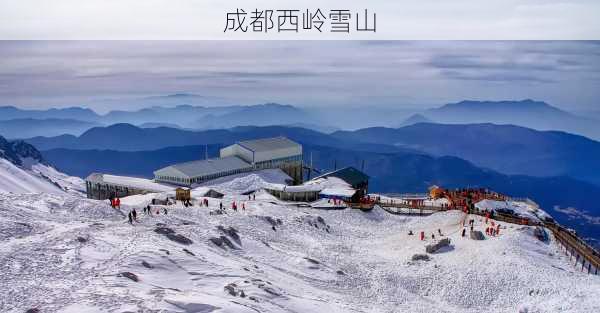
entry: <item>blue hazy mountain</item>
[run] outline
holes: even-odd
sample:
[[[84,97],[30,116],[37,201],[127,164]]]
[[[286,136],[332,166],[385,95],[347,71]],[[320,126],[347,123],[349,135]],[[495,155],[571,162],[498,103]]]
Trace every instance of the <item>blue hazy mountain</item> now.
[[[594,138],[600,138],[600,125],[599,121],[593,118],[584,117],[562,110],[543,102],[528,99],[519,101],[472,101],[468,100],[455,103],[450,103],[438,108],[432,109],[422,112],[425,117],[440,123],[455,124],[488,123],[517,125],[540,130],[559,130],[582,135]]]
[[[406,151],[407,149],[388,145],[354,142],[347,142],[319,132],[303,128],[283,126],[266,126],[262,127],[250,126],[241,126],[228,129],[221,129],[196,131],[164,127],[152,128],[142,128],[128,124],[116,124],[105,127],[95,127],[78,136],[66,135],[51,137],[35,137],[25,140],[41,150],[47,150],[60,148],[75,149],[103,149],[123,151],[134,151],[153,150],[168,147],[204,144],[217,144],[226,145],[243,140],[284,135],[293,140],[337,147],[351,147],[355,149],[388,152]]]
[[[21,118],[20,119],[0,120],[0,134],[2,134],[8,138],[28,138],[36,136],[57,136],[63,134],[68,134],[79,135],[93,127],[99,126],[99,123],[70,119],[49,118],[45,119]]]
[[[290,105],[284,105],[273,103],[267,103],[267,104],[248,106],[235,111],[220,115],[207,115],[197,121],[198,128],[229,128],[239,126],[260,126],[283,125],[302,123],[312,123],[321,124],[316,117],[301,109]]]
[[[381,153],[376,150],[355,150],[310,144],[310,141],[298,140],[303,144],[305,161],[312,157],[315,168],[325,171],[338,167],[349,166],[362,167],[364,160],[364,171],[371,175],[370,192],[425,192],[429,186],[434,184],[451,188],[470,187],[486,187],[518,197],[529,197],[535,200],[558,219],[586,236],[600,239],[600,232],[597,226],[583,219],[572,220],[568,214],[553,210],[555,206],[576,208],[592,216],[600,216],[595,197],[589,196],[600,193],[600,187],[567,177],[533,177],[521,175],[507,175],[478,167],[467,161],[454,157],[435,157],[420,153],[402,152]],[[150,151],[135,151],[55,149],[42,152],[45,159],[62,171],[69,174],[83,177],[93,172],[98,172],[145,177],[151,177],[154,170],[175,163],[205,158],[205,145],[196,146],[171,147]],[[218,155],[219,144],[210,144],[208,149],[209,158]]]
[[[309,128],[330,128],[326,123],[310,112],[293,106],[274,103],[252,105],[200,106],[185,104],[173,106],[151,106],[132,111],[122,110],[113,110],[103,115],[98,114],[92,110],[80,108],[37,110],[29,110],[12,107],[0,107],[0,120],[45,119],[60,119],[95,123],[95,125],[111,125],[121,123],[126,123],[136,125],[176,125],[181,128],[194,129],[220,129],[241,126],[300,125],[315,125]],[[148,103],[171,103],[173,98],[179,102],[200,97],[184,94],[161,97],[143,98]],[[59,133],[55,130],[50,136],[61,134],[75,134],[72,132]],[[128,101],[134,100],[123,100],[122,107],[130,107]]]
[[[416,124],[421,123],[430,123],[434,122],[430,119],[421,114],[417,113],[412,115],[403,121],[398,127],[402,127]]]
[[[61,108],[59,109],[55,108],[44,110],[34,110],[20,109],[13,106],[0,106],[0,120],[27,119],[65,119],[97,122],[100,116],[92,110],[79,107]]]
[[[503,173],[536,176],[568,176],[600,185],[600,143],[582,136],[556,131],[539,131],[518,126],[486,124],[453,125],[441,124],[421,123],[396,129],[388,128],[369,128],[350,132],[342,130],[331,135],[344,140],[393,145],[422,151],[428,154],[440,156],[454,156],[470,161],[479,166],[496,170]]]

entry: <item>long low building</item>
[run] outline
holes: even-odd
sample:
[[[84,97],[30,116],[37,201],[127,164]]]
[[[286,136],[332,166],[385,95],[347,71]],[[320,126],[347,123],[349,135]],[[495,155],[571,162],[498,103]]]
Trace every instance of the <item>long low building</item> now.
[[[226,176],[263,169],[279,168],[292,178],[294,184],[302,183],[302,145],[283,137],[275,137],[255,140],[241,141],[220,150],[220,158],[194,161],[171,165],[154,172],[155,181],[189,187],[206,181]]]
[[[193,161],[172,165],[161,169],[154,172],[155,180],[180,185],[189,186],[209,180],[225,176],[248,172],[254,170],[253,166],[249,163],[236,156],[231,156],[227,157],[204,160]]]
[[[175,186],[170,186],[158,183],[148,179],[121,176],[97,173],[91,173],[86,179],[86,190],[88,198],[102,200],[117,197],[123,197],[140,194],[167,192],[175,190]]]

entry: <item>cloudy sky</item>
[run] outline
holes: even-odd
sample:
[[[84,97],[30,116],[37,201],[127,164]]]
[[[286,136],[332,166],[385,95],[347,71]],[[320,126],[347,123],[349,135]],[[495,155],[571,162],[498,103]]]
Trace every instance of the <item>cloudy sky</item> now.
[[[600,42],[550,41],[0,41],[0,104],[31,108],[80,105],[102,112],[115,108],[128,109],[127,101],[115,100],[181,93],[191,93],[206,97],[208,104],[280,102],[302,106],[360,106],[373,105],[387,107],[423,108],[466,99],[500,100],[529,98],[544,101],[569,110],[600,110]]]

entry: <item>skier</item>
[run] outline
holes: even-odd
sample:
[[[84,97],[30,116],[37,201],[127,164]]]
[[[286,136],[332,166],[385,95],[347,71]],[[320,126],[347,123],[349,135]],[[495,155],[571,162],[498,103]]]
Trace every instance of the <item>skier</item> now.
[[[166,208],[162,209],[164,210],[164,214],[167,215],[167,209]]]
[[[408,235],[411,235],[412,237],[413,233],[412,230],[409,230]]]
[[[435,235],[432,233],[431,235],[432,239],[435,239]]]
[[[133,209],[132,214],[133,220],[136,221],[137,221],[137,213],[135,209]]]
[[[442,229],[438,229],[438,232],[440,236],[443,236],[441,230]]]
[[[128,220],[130,224],[133,224],[132,214],[130,211],[128,214]]]
[[[223,205],[221,201],[219,205],[220,206],[220,210],[224,209],[223,208]]]
[[[242,210],[245,210],[245,203],[242,203]]]
[[[465,237],[466,232],[466,228],[463,228],[462,233],[462,237]]]
[[[120,209],[120,200],[121,199],[117,198],[116,199],[115,205]]]
[[[421,231],[420,235],[420,239],[421,241],[424,240],[425,235],[424,232],[425,231]]]
[[[500,224],[498,224],[496,230],[496,234],[499,235],[500,229]]]

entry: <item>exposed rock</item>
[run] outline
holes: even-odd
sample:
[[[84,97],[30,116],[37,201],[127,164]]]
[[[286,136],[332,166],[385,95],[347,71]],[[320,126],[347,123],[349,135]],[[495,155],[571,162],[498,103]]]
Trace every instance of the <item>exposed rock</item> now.
[[[153,266],[145,261],[142,261],[141,264],[145,267],[150,269],[154,268]]]
[[[281,294],[274,289],[270,287],[263,285],[259,285],[259,289],[260,288],[266,292],[272,295],[277,296],[281,296]]]
[[[430,259],[430,257],[426,254],[414,254],[411,259],[413,261],[429,261]]]
[[[233,296],[237,296],[237,294],[235,288],[235,284],[229,284],[224,287],[224,290],[228,292],[229,294]]]
[[[433,244],[431,244],[426,246],[426,252],[429,253],[434,253],[440,249],[442,248],[450,245],[450,240],[449,238],[445,238],[443,239],[442,239]]]
[[[275,219],[270,216],[254,216],[265,221],[271,225],[272,226],[276,226],[281,225],[283,224],[282,220],[278,218],[276,219]]]
[[[322,229],[328,232],[329,234],[330,230],[330,226],[326,224],[325,220],[320,216],[308,215],[297,218],[299,222],[308,224],[310,226],[314,227],[318,229]]]
[[[215,245],[219,247],[223,247],[223,240],[219,237],[212,237],[208,239]]]
[[[177,242],[185,245],[189,245],[193,243],[194,242],[190,239],[180,234],[174,234],[168,233],[170,234],[166,234],[167,238],[175,242]]]
[[[224,287],[224,290],[233,296],[238,296],[243,298],[247,297],[246,296],[245,292],[241,289],[234,283],[230,283]]]
[[[153,230],[157,233],[165,235],[168,234],[172,234],[176,232],[172,229],[167,227],[158,227]]]
[[[187,249],[184,248],[183,251],[192,256],[195,256],[195,254]]]
[[[220,236],[220,238],[223,242],[225,244],[230,248],[233,249],[239,249],[233,244],[234,243],[230,241],[229,238],[228,238],[224,236]]]
[[[131,280],[135,282],[139,282],[139,280],[138,276],[130,272],[123,272],[119,275],[122,276]]]
[[[305,257],[303,258],[311,263],[316,264],[320,264],[320,262],[311,258]]]
[[[158,227],[154,230],[156,233],[165,235],[167,238],[171,240],[185,245],[189,245],[193,243],[194,242],[190,239],[180,234],[177,234],[173,229],[166,227],[161,227],[163,226],[159,227]]]
[[[37,308],[30,308],[32,309],[28,309],[25,313],[40,313],[41,311]]]
[[[78,236],[76,239],[78,242],[82,243],[86,243],[88,240],[86,238]]]
[[[234,240],[237,244],[241,245],[241,239],[236,229],[232,227],[226,228],[220,225],[216,228],[220,231]]]

